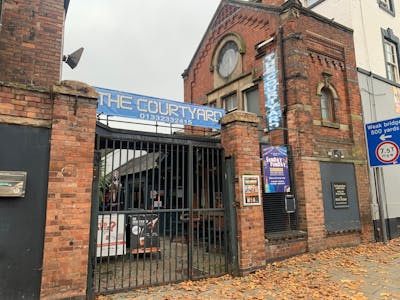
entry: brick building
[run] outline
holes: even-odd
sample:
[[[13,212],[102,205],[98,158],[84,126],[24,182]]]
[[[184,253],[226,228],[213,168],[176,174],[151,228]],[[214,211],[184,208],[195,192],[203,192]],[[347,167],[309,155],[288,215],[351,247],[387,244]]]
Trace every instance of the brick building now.
[[[225,108],[228,113],[222,120],[221,140],[226,156],[233,157],[235,173],[233,181],[239,245],[239,272],[245,273],[264,266],[267,260],[303,252],[308,250],[315,251],[329,247],[355,244],[372,236],[363,128],[351,30],[305,9],[296,1],[247,1],[223,0],[220,5],[185,75],[185,101]],[[0,194],[0,298],[30,298],[34,299],[83,298],[88,294],[89,244],[97,92],[91,87],[79,82],[60,82],[64,21],[69,1],[44,0],[24,1],[2,0],[0,8],[0,139],[0,170],[1,180],[17,172],[26,175],[26,187],[24,196],[12,197]],[[283,191],[267,190],[268,180],[263,176],[263,205],[242,201],[242,195],[252,193],[245,189],[245,175],[250,175],[251,181],[264,175],[262,171],[270,167],[261,164],[261,158],[267,148],[272,146],[288,153],[290,182]],[[293,194],[296,200],[296,209],[284,206],[291,203]],[[217,168],[209,167],[210,175]]]
[[[49,0],[20,1],[2,0],[0,4],[0,136],[0,169],[2,183],[6,182],[16,172],[26,172],[26,187],[24,196],[12,197],[0,193],[0,299],[39,299],[84,296],[86,289],[93,159],[93,150],[97,93],[90,86],[76,82],[60,82],[64,20],[69,1]]]
[[[264,258],[268,260],[306,251],[315,251],[331,247],[351,245],[372,239],[369,185],[360,97],[357,79],[352,30],[306,9],[297,1],[249,1],[223,0],[219,6],[188,67],[183,73],[186,102],[224,108],[227,114],[222,120],[222,142],[226,156],[235,156],[235,182],[238,225],[240,268],[243,272],[261,265]],[[268,192],[263,153],[270,146],[283,146],[288,152],[290,186],[283,191]],[[262,206],[243,207],[241,180],[244,174],[255,174],[264,179]],[[295,213],[286,206],[293,203],[291,195],[295,197]]]

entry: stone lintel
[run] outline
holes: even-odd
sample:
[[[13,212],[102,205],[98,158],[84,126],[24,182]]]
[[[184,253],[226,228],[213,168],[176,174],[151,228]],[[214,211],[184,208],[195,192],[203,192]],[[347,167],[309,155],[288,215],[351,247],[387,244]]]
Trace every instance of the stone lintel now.
[[[99,95],[95,88],[85,83],[77,81],[69,80],[65,80],[58,84],[54,85],[53,85],[52,89],[53,93],[59,94],[70,95],[80,97],[89,98],[93,99],[97,101]]]
[[[237,122],[252,123],[256,123],[256,125],[259,121],[259,119],[256,114],[248,112],[237,110],[224,115],[220,120],[220,124],[222,125],[226,125],[230,123]]]
[[[4,123],[11,124],[27,126],[39,127],[50,128],[52,124],[50,120],[40,119],[36,119],[24,117],[20,117],[0,114],[0,123]]]

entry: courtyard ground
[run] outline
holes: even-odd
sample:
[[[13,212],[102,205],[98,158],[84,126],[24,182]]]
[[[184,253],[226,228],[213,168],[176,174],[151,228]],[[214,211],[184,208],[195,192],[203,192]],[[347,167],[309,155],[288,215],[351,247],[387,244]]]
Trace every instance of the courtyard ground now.
[[[393,239],[386,245],[379,243],[369,243],[354,247],[331,249],[316,253],[308,253],[277,262],[268,264],[264,269],[243,277],[232,277],[228,275],[222,277],[196,281],[183,282],[178,284],[136,290],[129,292],[110,295],[97,296],[99,300],[141,299],[156,299],[160,300],[175,299],[400,299],[400,239]]]

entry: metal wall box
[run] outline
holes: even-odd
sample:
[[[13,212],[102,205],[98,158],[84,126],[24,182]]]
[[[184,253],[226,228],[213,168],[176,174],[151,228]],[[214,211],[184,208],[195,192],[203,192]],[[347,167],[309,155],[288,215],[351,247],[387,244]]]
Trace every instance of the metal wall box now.
[[[285,195],[285,209],[287,213],[294,213],[296,210],[296,201],[294,195]]]
[[[26,182],[27,172],[23,171],[0,171],[0,197],[24,197],[25,195]]]

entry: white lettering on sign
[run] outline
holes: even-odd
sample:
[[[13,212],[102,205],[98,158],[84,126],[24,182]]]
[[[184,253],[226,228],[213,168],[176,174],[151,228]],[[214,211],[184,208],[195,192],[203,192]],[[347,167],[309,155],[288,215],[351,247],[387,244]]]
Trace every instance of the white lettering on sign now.
[[[281,120],[281,110],[279,98],[279,91],[278,89],[279,85],[278,76],[278,72],[276,68],[276,55],[274,51],[264,58],[264,74],[263,78],[264,82],[264,93],[265,99],[266,115],[268,123],[269,130],[274,129],[280,126]]]
[[[158,114],[170,117],[178,117],[180,112],[183,117],[188,117],[192,119],[196,119],[206,121],[218,122],[218,120],[222,117],[222,113],[220,111],[216,111],[210,110],[206,108],[200,108],[194,107],[180,106],[176,104],[168,103],[164,103],[154,100],[142,98],[137,100],[137,105],[136,110],[140,112],[155,114]],[[132,105],[132,97],[125,96],[121,95],[117,95],[117,99],[113,99],[110,94],[100,94],[100,105],[105,105],[110,108],[114,105],[119,109],[130,110],[134,110],[134,107]]]
[[[114,116],[120,116],[140,119],[144,120],[177,124],[198,126],[210,128],[220,128],[219,121],[224,114],[224,110],[205,106],[169,100],[143,96],[139,95],[99,88],[96,88],[99,95],[97,112],[103,114]]]

